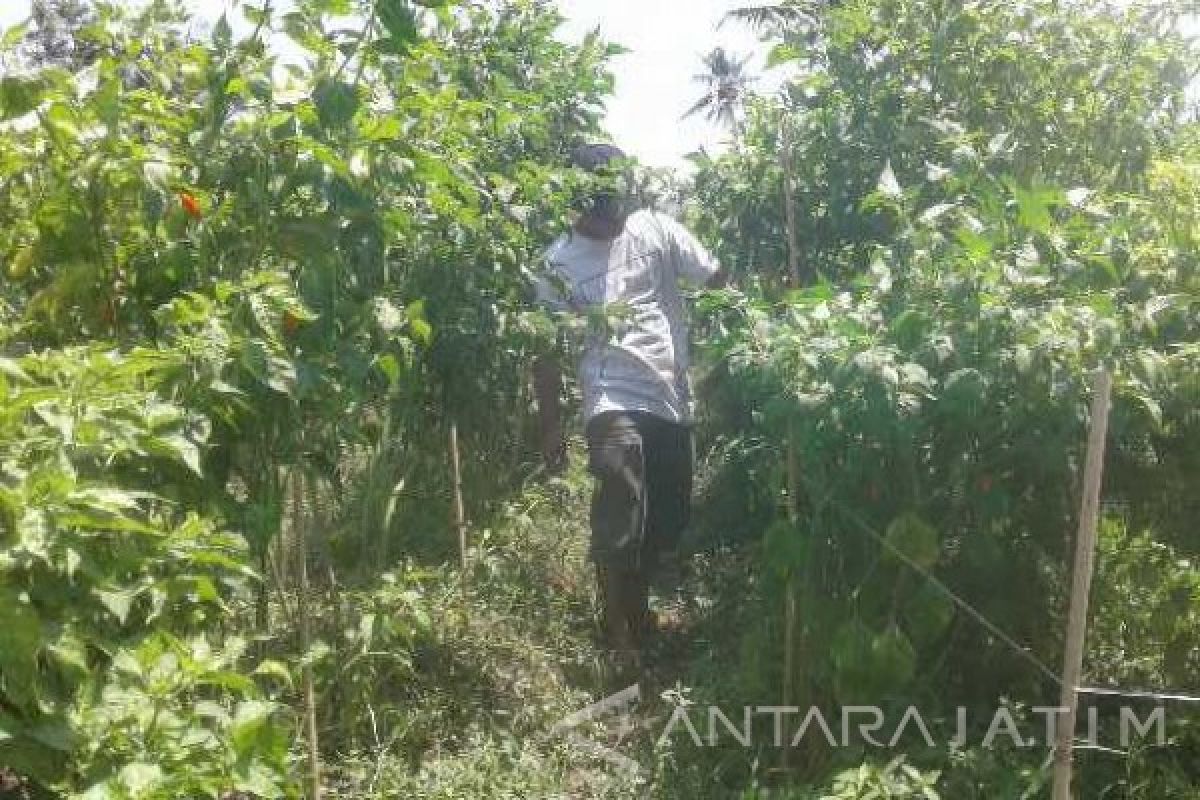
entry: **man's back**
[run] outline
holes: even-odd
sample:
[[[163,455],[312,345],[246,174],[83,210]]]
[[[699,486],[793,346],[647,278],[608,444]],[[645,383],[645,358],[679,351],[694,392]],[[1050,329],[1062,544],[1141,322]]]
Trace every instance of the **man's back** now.
[[[649,211],[631,213],[619,235],[611,239],[593,239],[575,232],[562,236],[546,253],[547,272],[538,281],[539,300],[550,308],[583,313],[603,309],[613,324],[606,337],[596,334],[587,343],[579,374],[584,396],[584,414],[587,419],[606,411],[644,411],[674,422],[687,422],[691,417],[688,381],[688,337],[679,282],[705,284],[717,271],[716,263],[690,233],[669,217]]]

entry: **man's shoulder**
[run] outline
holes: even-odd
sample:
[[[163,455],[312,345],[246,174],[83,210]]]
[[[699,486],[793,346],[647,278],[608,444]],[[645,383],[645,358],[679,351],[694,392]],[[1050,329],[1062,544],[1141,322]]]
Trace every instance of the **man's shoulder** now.
[[[668,215],[651,209],[641,209],[634,212],[627,218],[626,230],[641,234],[647,233],[658,236],[663,235],[666,228],[677,223]]]

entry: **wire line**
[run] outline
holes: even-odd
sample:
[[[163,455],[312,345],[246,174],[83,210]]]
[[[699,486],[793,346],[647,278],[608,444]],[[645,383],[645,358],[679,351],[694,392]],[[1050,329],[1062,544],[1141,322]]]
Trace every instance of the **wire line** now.
[[[856,514],[841,507],[840,512],[845,514],[853,523],[929,582],[955,604],[1008,646],[1025,660],[1034,666],[1058,686],[1063,685],[1060,677],[1049,667],[1030,652],[1028,648],[1022,645],[937,578],[914,561],[882,536]]]

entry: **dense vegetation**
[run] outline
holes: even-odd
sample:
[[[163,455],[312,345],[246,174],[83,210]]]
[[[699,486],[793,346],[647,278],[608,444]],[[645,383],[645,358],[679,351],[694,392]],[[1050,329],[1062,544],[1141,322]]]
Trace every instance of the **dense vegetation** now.
[[[282,11],[248,5],[244,36],[223,18],[202,39],[169,1],[136,12],[103,4],[3,33],[0,115],[0,795],[92,798],[271,797],[567,797],[1030,798],[1046,796],[1046,749],[904,746],[905,755],[861,747],[694,747],[686,736],[659,742],[650,725],[621,744],[644,768],[632,777],[547,734],[557,720],[608,693],[599,679],[585,550],[588,481],[578,457],[563,479],[540,474],[526,373],[533,356],[574,338],[527,304],[528,271],[563,220],[577,177],[563,167],[570,146],[598,134],[612,45],[560,42],[554,5],[542,0],[300,0]],[[685,214],[735,274],[734,288],[699,297],[701,482],[684,632],[659,655],[663,697],[647,699],[647,718],[684,702],[749,705],[921,707],[928,721],[951,729],[956,705],[979,711],[984,728],[1001,701],[1019,718],[1057,701],[1057,687],[1029,660],[1058,665],[1092,373],[1105,364],[1117,374],[1087,672],[1089,684],[1185,690],[1200,687],[1200,462],[1200,139],[1186,95],[1200,60],[1178,30],[1184,4],[911,0],[792,1],[740,13],[772,46],[772,63],[794,75],[777,97],[729,96],[736,140],[726,156],[698,158]],[[1169,707],[1169,746],[1079,753],[1082,797],[1200,798],[1200,718],[1191,707]],[[967,616],[912,567],[932,575],[1030,650],[1022,657]],[[678,203],[679,181],[648,173],[638,189],[649,202]]]
[[[1046,664],[1058,664],[1090,387],[1096,367],[1110,364],[1118,376],[1107,477],[1108,581],[1144,570],[1141,585],[1104,586],[1109,602],[1096,616],[1090,677],[1115,685],[1195,686],[1198,679],[1195,506],[1198,378],[1196,149],[1183,108],[1196,57],[1179,35],[1178,4],[1141,3],[1122,11],[1083,3],[959,3],[901,0],[818,9],[799,2],[747,13],[775,40],[772,60],[799,68],[781,96],[751,102],[742,146],[730,157],[699,162],[696,217],[724,257],[758,287],[748,299],[709,299],[720,362],[709,423],[714,439],[739,457],[719,473],[728,491],[758,513],[763,587],[742,639],[748,651],[785,638],[797,641],[794,674],[781,674],[782,657],[742,671],[734,696],[793,682],[801,705],[855,704],[883,696],[898,704],[987,707],[1001,697],[1052,702],[1054,684],[904,565],[878,539],[941,579]],[[1184,796],[1195,789],[1196,774],[1149,758],[1123,763],[1101,756],[1083,759],[1084,796],[1100,796],[1104,786],[1128,796]],[[1016,763],[1001,763],[975,790],[948,779],[955,797],[1033,790]],[[746,464],[761,464],[764,455],[792,469],[746,482]],[[1173,729],[1181,748],[1196,753],[1195,717]],[[1168,566],[1147,567],[1145,546],[1159,547]],[[770,500],[783,495],[795,505],[790,516]],[[799,605],[798,622],[785,614],[789,596]],[[804,754],[823,765],[832,753]]]

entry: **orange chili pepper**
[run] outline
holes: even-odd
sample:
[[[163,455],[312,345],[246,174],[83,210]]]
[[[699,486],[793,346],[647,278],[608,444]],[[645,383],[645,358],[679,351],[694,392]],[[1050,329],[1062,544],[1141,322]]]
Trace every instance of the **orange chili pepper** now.
[[[180,192],[180,199],[182,207],[188,215],[195,219],[201,218],[203,214],[201,207],[197,199],[191,194],[187,192]]]

